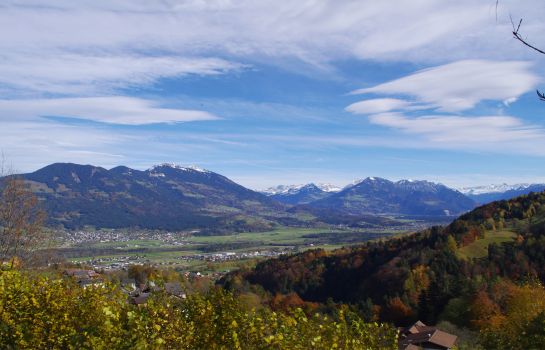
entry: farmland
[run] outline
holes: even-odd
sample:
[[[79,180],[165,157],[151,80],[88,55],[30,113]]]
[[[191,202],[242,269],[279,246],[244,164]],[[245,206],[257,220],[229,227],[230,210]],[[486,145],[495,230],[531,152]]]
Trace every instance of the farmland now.
[[[54,252],[69,261],[98,268],[110,269],[123,268],[131,264],[146,264],[168,266],[183,270],[208,272],[230,270],[244,264],[252,264],[261,259],[275,257],[279,255],[317,248],[330,250],[344,246],[382,239],[410,232],[409,225],[402,228],[397,227],[377,229],[317,228],[296,228],[284,227],[264,232],[247,232],[216,236],[200,235],[196,232],[169,232],[150,230],[95,230],[91,229],[74,232],[57,232],[58,242]],[[415,228],[425,224],[414,222]]]
[[[485,238],[479,239],[466,246],[463,247],[458,250],[457,253],[459,257],[464,259],[475,258],[480,258],[488,256],[488,246],[493,243],[500,244],[504,242],[508,242],[512,241],[517,236],[514,232],[506,230],[501,231],[488,231],[485,236]]]

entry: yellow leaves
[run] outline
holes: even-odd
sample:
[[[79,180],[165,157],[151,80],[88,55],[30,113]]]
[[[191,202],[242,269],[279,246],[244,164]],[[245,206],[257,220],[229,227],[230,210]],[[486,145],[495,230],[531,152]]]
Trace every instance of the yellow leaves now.
[[[113,314],[110,309],[109,307],[103,307],[103,309],[102,310],[105,315],[109,317],[113,316]]]
[[[354,349],[376,348],[373,344],[395,344],[395,337],[388,337],[380,327],[366,324],[361,321],[361,325],[347,323],[344,316],[336,322],[318,314],[309,317],[300,309],[294,310],[292,314],[276,313],[265,307],[249,312],[240,300],[222,290],[215,290],[205,295],[190,295],[187,299],[175,301],[152,297],[145,307],[133,307],[126,302],[126,296],[114,286],[84,289],[60,280],[52,280],[40,277],[32,278],[17,272],[9,275],[0,274],[0,331],[0,338],[7,347],[22,349],[39,348],[81,348],[188,349]]]

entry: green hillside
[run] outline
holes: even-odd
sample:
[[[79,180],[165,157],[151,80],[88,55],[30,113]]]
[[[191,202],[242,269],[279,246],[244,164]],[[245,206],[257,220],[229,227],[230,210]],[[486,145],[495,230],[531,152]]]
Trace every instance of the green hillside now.
[[[471,243],[458,249],[456,254],[461,258],[466,259],[479,258],[488,257],[488,249],[489,245],[494,244],[500,244],[506,242],[512,242],[515,237],[516,237],[516,233],[508,230],[504,230],[502,231],[486,231],[484,237],[485,238],[478,239]]]

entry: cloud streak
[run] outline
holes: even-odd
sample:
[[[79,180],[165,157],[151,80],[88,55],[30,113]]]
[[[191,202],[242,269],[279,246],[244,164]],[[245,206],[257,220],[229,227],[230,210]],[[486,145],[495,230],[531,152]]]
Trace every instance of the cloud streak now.
[[[514,61],[464,60],[426,69],[404,77],[372,87],[355,90],[351,94],[370,94],[404,95],[416,98],[419,102],[434,106],[443,111],[453,112],[467,110],[476,106],[479,102],[487,100],[513,101],[521,95],[533,89],[537,84],[539,80],[536,75],[531,72],[532,65],[528,62]]]
[[[395,130],[420,139],[420,143],[432,148],[509,153],[545,156],[545,130],[540,127],[526,124],[519,118],[502,115],[485,116],[479,115],[471,115],[472,110],[480,103],[488,101],[499,101],[507,105],[515,101],[521,95],[533,89],[540,79],[530,71],[532,65],[527,62],[513,61],[464,60],[422,70],[410,75],[374,86],[353,91],[352,95],[383,95],[396,97],[387,97],[371,98],[351,104],[346,109],[349,113],[367,115],[370,123]]]
[[[142,125],[160,123],[169,123],[214,120],[219,118],[211,113],[202,111],[165,108],[159,107],[157,102],[138,98],[117,96],[108,96],[106,97],[93,97],[71,98],[12,100],[0,100],[0,120],[15,120],[34,119],[40,117],[68,117],[112,124],[133,125]]]
[[[60,0],[48,5],[31,0],[2,1],[0,15],[0,83],[13,87],[40,92],[71,94],[92,93],[104,88],[118,88],[133,84],[151,83],[163,77],[177,77],[189,74],[221,74],[245,67],[248,62],[264,62],[281,65],[290,60],[297,60],[319,67],[326,67],[338,60],[350,59],[425,62],[443,62],[452,60],[453,55],[463,58],[503,58],[507,51],[511,57],[532,57],[517,45],[507,45],[510,26],[506,10],[529,8],[524,3],[505,0],[500,7],[500,21],[496,22],[490,5],[470,0],[463,0],[447,4],[439,0],[380,2],[306,0],[297,2],[259,1],[170,1],[160,2],[108,1],[78,2]],[[538,41],[544,28],[541,19],[545,14],[545,8],[533,6],[525,15],[526,31]]]

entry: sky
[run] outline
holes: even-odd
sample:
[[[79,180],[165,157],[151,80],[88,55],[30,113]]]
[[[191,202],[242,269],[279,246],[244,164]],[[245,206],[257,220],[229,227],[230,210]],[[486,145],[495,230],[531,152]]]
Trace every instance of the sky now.
[[[111,167],[123,165],[143,170],[163,162],[197,166],[218,172],[249,188],[261,189],[280,184],[327,183],[342,185],[371,175],[392,179],[424,179],[458,187],[500,183],[545,182],[545,103],[538,100],[535,89],[545,89],[545,56],[526,47],[512,37],[512,23],[523,19],[519,33],[532,44],[545,49],[545,3],[541,0],[488,0],[306,1],[251,0],[75,1],[3,0],[0,4],[0,148],[10,167],[19,172],[31,172],[56,161]]]

